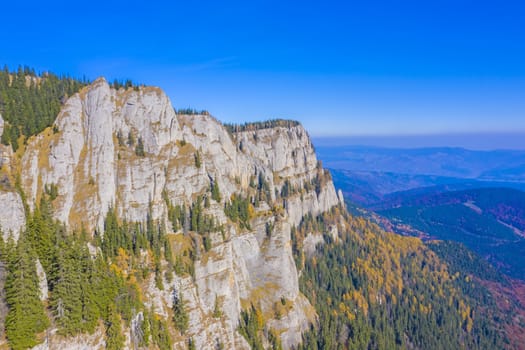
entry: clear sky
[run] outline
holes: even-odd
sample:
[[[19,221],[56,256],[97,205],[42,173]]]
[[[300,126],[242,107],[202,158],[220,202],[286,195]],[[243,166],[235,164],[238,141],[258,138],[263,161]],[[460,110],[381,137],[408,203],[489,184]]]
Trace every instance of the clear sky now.
[[[458,133],[525,132],[525,5],[523,1],[464,1],[460,0],[396,1],[153,1],[8,1],[2,3],[0,26],[0,63],[14,68],[19,64],[27,64],[37,69],[88,77],[131,78],[136,82],[160,86],[167,92],[175,106],[206,109],[222,121],[237,122],[275,118],[290,118],[300,120],[314,136],[339,135],[388,135]]]

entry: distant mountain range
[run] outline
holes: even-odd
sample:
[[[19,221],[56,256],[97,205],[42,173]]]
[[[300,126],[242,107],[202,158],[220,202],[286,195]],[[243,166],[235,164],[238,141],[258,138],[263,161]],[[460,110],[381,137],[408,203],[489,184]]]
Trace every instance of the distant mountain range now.
[[[501,271],[513,277],[525,280],[525,151],[472,151],[456,148],[392,149],[350,146],[318,147],[317,151],[324,164],[330,167],[335,185],[342,190],[349,205],[366,208],[365,213],[386,228],[404,235],[414,235],[427,240],[449,240],[462,243],[485,258]]]
[[[380,148],[360,146],[322,146],[316,148],[318,156],[326,167],[334,169],[341,169],[351,171],[382,172],[412,175],[429,175],[433,176],[496,181],[512,181],[525,182],[525,151],[502,150],[492,151],[474,151],[461,148],[431,148],[409,149]]]
[[[372,171],[364,171],[337,169],[330,169],[336,186],[342,190],[347,200],[362,206],[368,207],[387,199],[396,197],[396,193],[401,192],[410,191],[410,193],[441,193],[445,192],[481,188],[512,188],[525,191],[525,182],[505,181],[494,181],[453,177],[417,174],[407,174],[390,172]]]

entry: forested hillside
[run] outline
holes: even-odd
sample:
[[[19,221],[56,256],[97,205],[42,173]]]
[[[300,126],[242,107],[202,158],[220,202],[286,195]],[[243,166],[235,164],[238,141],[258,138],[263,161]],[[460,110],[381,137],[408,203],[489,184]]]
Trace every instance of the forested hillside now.
[[[429,250],[416,238],[401,237],[384,232],[364,219],[350,216],[339,207],[317,218],[305,217],[297,228],[292,231],[296,262],[302,273],[300,280],[301,289],[314,305],[319,315],[319,323],[304,336],[304,343],[298,349],[404,349],[408,348],[485,349],[519,348],[507,337],[506,328],[511,324],[518,305],[513,305],[504,313],[499,310],[493,297],[473,276],[504,283],[509,283],[485,265],[464,258],[468,253],[452,261],[450,247],[435,243]],[[103,239],[83,232],[66,233],[65,228],[51,218],[48,198],[44,198],[29,220],[28,228],[16,244],[10,240],[0,247],[0,261],[9,267],[5,290],[8,308],[5,331],[12,349],[23,349],[41,342],[44,330],[52,321],[64,337],[94,331],[101,321],[105,326],[108,349],[119,349],[124,345],[120,322],[131,327],[131,320],[142,311],[144,320],[135,325],[134,341],[143,346],[153,345],[169,350],[173,331],[184,333],[188,321],[183,298],[173,305],[171,324],[167,324],[144,305],[140,290],[150,274],[154,274],[157,288],[164,289],[163,281],[173,272],[181,275],[193,273],[193,261],[196,253],[190,238],[182,254],[173,254],[164,228],[151,220],[144,225],[119,222],[112,211],[105,220],[106,233]],[[303,253],[305,234],[313,232],[329,232],[334,225],[339,227],[340,236],[323,235],[324,242],[313,255]],[[261,311],[247,309],[243,331],[252,344],[262,344],[259,337],[264,325],[250,315]],[[41,302],[38,274],[34,266],[38,258],[46,272],[48,291],[51,297],[48,303]],[[195,229],[202,234],[202,249],[206,249],[206,230]],[[93,255],[89,251],[100,250],[104,253]],[[280,344],[275,340],[273,348],[278,349]],[[443,261],[450,261],[454,264],[449,266]]]
[[[375,225],[362,218],[355,218],[338,210],[316,218],[306,218],[295,232],[294,244],[298,265],[303,270],[300,281],[302,290],[313,303],[319,315],[319,326],[306,335],[301,349],[491,349],[520,348],[521,345],[508,337],[509,329],[513,324],[519,306],[516,300],[506,310],[500,310],[491,292],[481,284],[477,272],[486,264],[476,268],[476,261],[463,260],[464,267],[455,260],[452,267],[446,263],[451,257],[453,250],[436,249],[441,245],[430,246],[438,251],[437,255],[416,238],[403,237],[384,232]],[[313,232],[328,232],[331,225],[338,225],[342,233],[337,241],[327,233],[323,236],[327,244],[319,245],[316,253],[309,257],[304,256],[299,250],[306,233]],[[483,277],[507,284],[505,279],[494,274],[493,269],[485,271]]]
[[[401,228],[407,225],[420,231],[435,239],[451,240],[463,243],[469,248],[486,258],[503,272],[515,278],[525,279],[525,263],[524,259],[525,245],[524,235],[525,229],[525,192],[508,188],[482,188],[462,191],[452,191],[441,193],[409,192],[391,196],[376,207],[378,214],[385,216],[395,225]]]
[[[10,240],[0,245],[0,262],[6,265],[8,272],[5,287],[8,310],[5,322],[5,334],[12,349],[24,349],[34,346],[44,340],[44,331],[52,322],[61,336],[68,337],[84,333],[92,333],[102,324],[105,328],[106,349],[121,349],[124,344],[121,322],[129,327],[139,312],[144,315],[139,322],[135,322],[132,341],[141,346],[154,345],[161,349],[169,349],[171,342],[167,324],[144,306],[140,290],[150,272],[156,274],[156,282],[159,288],[163,288],[160,264],[161,258],[168,262],[166,276],[176,268],[179,275],[189,270],[180,258],[173,257],[162,228],[150,221],[143,225],[118,224],[112,211],[105,220],[106,234],[103,239],[83,231],[68,233],[64,226],[52,219],[49,197],[42,198],[40,205],[28,219],[28,229],[21,234],[17,243]],[[184,333],[187,321],[183,300],[179,300],[172,326]],[[51,298],[43,303],[41,292],[42,276],[37,274],[37,260],[48,278],[44,282],[44,288]],[[101,249],[105,254],[92,254]],[[141,255],[140,250],[148,254]]]

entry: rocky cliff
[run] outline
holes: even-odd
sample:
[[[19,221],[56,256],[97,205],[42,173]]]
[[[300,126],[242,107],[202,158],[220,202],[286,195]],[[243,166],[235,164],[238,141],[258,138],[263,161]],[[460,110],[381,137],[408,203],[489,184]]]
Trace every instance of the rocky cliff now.
[[[342,199],[337,195],[329,175],[318,163],[307,132],[299,125],[274,125],[231,131],[209,115],[177,115],[167,96],[158,88],[146,87],[115,90],[103,79],[99,79],[68,99],[52,127],[28,140],[24,148],[13,154],[9,148],[0,145],[0,163],[4,179],[0,187],[0,223],[5,239],[11,232],[15,239],[25,224],[24,204],[20,193],[24,193],[29,210],[33,210],[44,193],[52,193],[53,215],[71,231],[81,229],[103,235],[105,215],[113,208],[120,219],[129,222],[144,222],[149,218],[166,226],[174,254],[180,250],[186,237],[192,237],[186,226],[173,231],[169,219],[169,205],[191,205],[200,196],[208,197],[209,205],[204,209],[224,230],[210,234],[211,244],[209,251],[197,251],[194,276],[176,276],[164,281],[167,288],[159,291],[151,277],[143,287],[143,299],[157,314],[168,317],[174,291],[182,295],[187,304],[190,320],[187,335],[193,338],[198,349],[214,349],[217,343],[228,349],[244,349],[250,346],[237,330],[241,309],[255,305],[262,311],[267,326],[279,335],[285,349],[301,341],[301,335],[315,319],[315,312],[307,299],[298,290],[298,275],[291,251],[291,230],[307,214],[316,215],[342,203]],[[225,207],[235,196],[251,199],[249,225],[238,225],[225,214]],[[104,346],[95,336],[53,342],[52,348],[83,348]],[[175,348],[186,348],[187,337],[175,337]],[[275,304],[286,300],[286,308],[275,317]],[[220,198],[209,199],[212,185],[220,189]],[[220,301],[221,317],[211,316],[218,300]],[[127,344],[131,347],[128,330]]]

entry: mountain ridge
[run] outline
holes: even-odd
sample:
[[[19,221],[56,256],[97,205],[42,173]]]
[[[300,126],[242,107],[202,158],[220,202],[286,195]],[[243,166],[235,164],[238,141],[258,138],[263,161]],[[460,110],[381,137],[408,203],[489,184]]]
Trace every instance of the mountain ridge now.
[[[232,133],[210,115],[177,115],[167,97],[159,88],[113,89],[103,78],[99,78],[66,101],[52,127],[27,140],[27,144],[13,153],[8,146],[1,146],[4,175],[10,179],[12,189],[0,191],[8,206],[0,215],[6,241],[10,230],[16,240],[20,230],[27,226],[25,210],[35,211],[43,197],[50,200],[54,217],[71,230],[93,231],[103,238],[108,213],[113,210],[122,221],[144,223],[151,220],[168,229],[166,237],[192,237],[197,255],[194,278],[177,277],[165,291],[160,291],[153,285],[145,286],[145,302],[159,314],[166,315],[172,304],[170,290],[177,287],[191,307],[189,334],[199,349],[212,348],[217,340],[229,348],[246,348],[236,328],[240,318],[241,306],[253,299],[265,314],[281,298],[286,298],[290,305],[278,320],[268,315],[268,323],[273,329],[280,330],[280,340],[287,349],[301,341],[301,333],[313,322],[311,305],[299,291],[297,273],[289,244],[291,227],[298,224],[306,214],[317,215],[341,203],[328,174],[319,166],[307,132],[298,123],[255,130],[242,130]],[[177,231],[171,231],[170,209],[179,206],[195,211],[195,205],[203,198],[210,204],[201,210],[224,229],[202,234],[203,238],[187,234],[182,224]],[[225,208],[237,197],[242,204],[248,194],[249,229],[237,225],[228,218]],[[203,327],[211,320],[207,314],[217,298],[222,300],[221,331],[212,337]],[[271,238],[264,239],[268,221],[274,228]],[[220,196],[212,196],[211,188],[220,189]],[[262,291],[271,286],[272,293]],[[256,196],[258,205],[251,204]],[[289,188],[284,195],[283,186]]]

